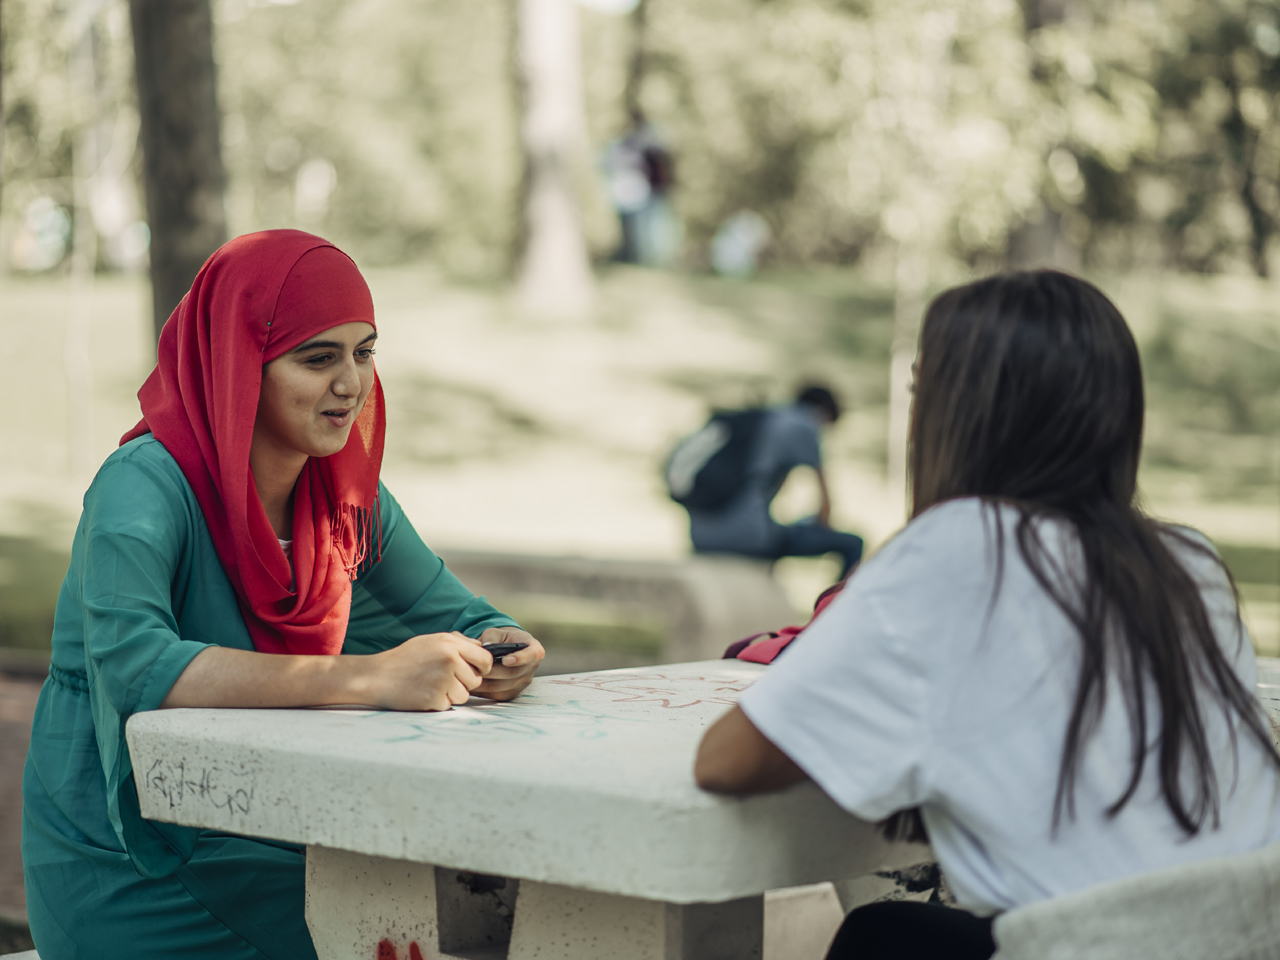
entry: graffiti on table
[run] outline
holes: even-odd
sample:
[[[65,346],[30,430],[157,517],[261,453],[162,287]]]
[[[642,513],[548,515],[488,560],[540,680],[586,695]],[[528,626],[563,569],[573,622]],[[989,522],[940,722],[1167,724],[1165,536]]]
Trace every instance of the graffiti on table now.
[[[548,682],[554,685],[584,687],[613,695],[610,703],[647,703],[670,709],[677,709],[706,704],[718,706],[733,706],[741,693],[754,682],[755,677],[707,676],[670,676],[649,671],[626,673],[611,671],[605,673],[549,678]]]
[[[163,798],[172,810],[189,798],[205,802],[230,813],[248,814],[251,806],[255,787],[255,778],[250,772],[230,770],[217,766],[188,767],[185,760],[170,761],[158,759],[148,769],[144,778],[147,789]]]
[[[691,676],[646,670],[546,677],[542,682],[544,694],[530,693],[511,703],[471,703],[436,714],[371,713],[365,719],[381,728],[378,740],[384,743],[422,742],[444,744],[532,740],[552,734],[586,740],[605,738],[620,725],[641,724],[655,720],[654,708],[676,710],[699,707],[716,711],[732,705],[756,677],[727,672]],[[579,694],[569,701],[545,693],[549,688],[559,694]]]
[[[638,723],[640,718],[623,717],[593,709],[577,700],[560,703],[541,703],[530,697],[511,703],[456,707],[447,712],[410,718],[403,715],[395,715],[394,734],[380,738],[385,743],[426,741],[436,743],[493,742],[503,740],[533,740],[557,730],[568,730],[579,739],[590,740],[607,736],[606,723]],[[393,715],[380,715],[385,720]]]

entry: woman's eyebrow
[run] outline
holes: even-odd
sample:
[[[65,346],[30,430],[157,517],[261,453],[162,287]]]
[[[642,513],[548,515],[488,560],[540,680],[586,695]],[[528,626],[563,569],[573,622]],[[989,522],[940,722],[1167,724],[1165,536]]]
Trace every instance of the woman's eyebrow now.
[[[345,345],[337,341],[319,340],[307,341],[289,352],[296,353],[306,351],[312,349],[324,348],[331,349],[342,349]],[[375,331],[361,341],[357,346],[361,346],[377,339],[378,333]]]

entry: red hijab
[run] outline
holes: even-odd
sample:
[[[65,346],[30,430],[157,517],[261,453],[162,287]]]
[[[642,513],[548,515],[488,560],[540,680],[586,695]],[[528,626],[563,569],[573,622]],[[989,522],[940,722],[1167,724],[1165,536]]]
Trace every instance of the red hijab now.
[[[377,376],[343,450],[329,457],[310,459],[294,487],[292,569],[266,516],[248,462],[264,366],[324,330],[352,321],[375,322],[371,293],[352,260],[321,238],[293,230],[274,230],[240,236],[211,255],[161,332],[157,365],[138,393],[144,419],[121,439],[121,444],[150,431],[176,460],[196,496],[257,651],[298,654],[339,654],[345,637],[356,570],[369,554],[377,520],[377,487],[384,442],[385,407]]]

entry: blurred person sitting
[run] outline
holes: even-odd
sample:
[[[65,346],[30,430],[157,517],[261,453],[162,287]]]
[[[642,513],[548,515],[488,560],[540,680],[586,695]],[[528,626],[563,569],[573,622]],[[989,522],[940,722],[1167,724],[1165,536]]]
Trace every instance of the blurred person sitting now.
[[[836,552],[842,559],[841,580],[859,563],[863,550],[862,538],[830,528],[831,501],[821,454],[821,432],[836,422],[842,413],[835,394],[826,386],[812,384],[801,387],[793,403],[766,409],[751,409],[718,413],[702,430],[678,444],[666,468],[671,495],[689,511],[691,537],[695,553],[728,553],[773,560],[789,556],[819,556]],[[793,469],[806,465],[815,471],[822,500],[816,515],[789,525],[780,524],[771,516],[770,505]]]
[[[1142,372],[1137,346],[1119,310],[1096,287],[1063,273],[1041,271],[990,278],[944,292],[930,306],[923,322],[911,433],[912,519],[847,585],[702,739],[694,773],[703,789],[740,796],[780,789],[810,777],[849,813],[881,824],[890,837],[929,840],[960,909],[924,902],[882,901],[852,910],[831,945],[827,960],[986,960],[996,952],[997,915],[1109,884],[1280,849],[1280,765],[1264,710],[1254,695],[1258,668],[1229,571],[1204,535],[1149,518],[1136,501],[1144,415]],[[1054,942],[1053,956],[1097,956],[1067,937]],[[1250,958],[1278,955],[1250,934]],[[1213,956],[1203,943],[1184,956]],[[1257,934],[1266,936],[1268,917],[1258,917]]]
[[[538,641],[463,585],[424,544],[380,478],[386,411],[372,356],[377,335],[371,292],[350,258],[319,237],[293,230],[272,230],[237,238],[213,254],[161,331],[156,367],[138,393],[143,417],[101,467],[87,492],[53,626],[51,665],[36,710],[23,782],[23,858],[29,923],[37,949],[46,960],[167,960],[178,957],[216,957],[222,960],[316,960],[304,916],[305,853],[302,846],[147,820],[141,814],[125,729],[138,712],[177,707],[276,708],[353,704],[392,710],[446,710],[473,695],[509,701],[527,687],[544,653]],[[527,645],[497,660],[481,643],[509,641]]]

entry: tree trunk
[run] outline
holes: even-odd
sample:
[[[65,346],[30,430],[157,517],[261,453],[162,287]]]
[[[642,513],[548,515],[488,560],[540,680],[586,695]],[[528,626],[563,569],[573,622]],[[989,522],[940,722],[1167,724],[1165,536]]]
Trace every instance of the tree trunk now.
[[[593,298],[593,285],[579,208],[574,193],[574,177],[586,148],[585,120],[576,11],[573,0],[517,0],[517,60],[522,112],[522,141],[525,154],[524,244],[519,271],[518,296],[522,307],[531,315],[552,319],[580,319],[589,314]]]
[[[72,147],[73,240],[69,259],[67,310],[63,349],[63,367],[67,399],[67,435],[68,467],[72,476],[84,483],[91,479],[97,463],[93,447],[93,368],[90,339],[93,313],[94,284],[98,253],[98,232],[92,211],[93,188],[100,172],[112,122],[104,91],[104,79],[100,51],[101,38],[97,16],[102,5],[92,0],[80,0],[71,10],[75,36],[68,56],[68,84],[72,97],[77,126]]]
[[[224,198],[226,179],[220,148],[220,115],[217,103],[210,0],[130,0],[148,219],[151,233],[150,256],[155,336],[188,289],[203,262],[227,239]]]
[[[648,0],[638,0],[635,8],[632,13],[632,48],[627,70],[623,98],[628,118],[634,120],[644,114],[640,96],[647,65],[647,26]]]
[[[4,110],[3,87],[3,12],[3,0],[0,0],[0,158],[3,158],[4,138],[4,126],[3,119],[5,115]],[[3,167],[0,163],[0,199],[2,199],[3,183]]]
[[[1006,258],[1008,267],[1015,269],[1051,267],[1068,270],[1079,270],[1080,252],[1067,238],[1062,229],[1062,214],[1042,201],[1042,215],[1038,220],[1025,222],[1009,233]],[[1022,0],[1025,36],[1032,54],[1032,77],[1042,82],[1046,81],[1044,65],[1034,53],[1033,36],[1042,28],[1062,23],[1075,14],[1076,0]]]

